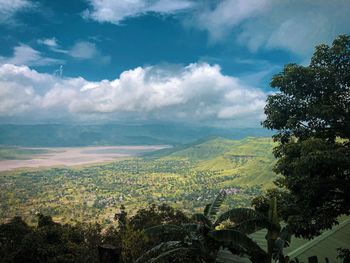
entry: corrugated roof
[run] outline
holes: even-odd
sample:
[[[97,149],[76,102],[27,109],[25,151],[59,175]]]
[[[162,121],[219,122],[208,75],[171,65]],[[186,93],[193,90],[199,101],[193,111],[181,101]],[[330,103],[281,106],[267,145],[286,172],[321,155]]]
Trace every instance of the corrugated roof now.
[[[286,254],[292,258],[297,258],[301,261],[307,262],[308,258],[316,255],[321,262],[327,257],[331,262],[343,262],[340,260],[337,261],[337,248],[341,247],[345,248],[349,247],[350,243],[350,219],[347,219],[335,227],[330,230],[326,231],[319,236],[311,240],[296,248],[294,246],[290,249],[286,250]]]
[[[319,236],[311,240],[293,237],[290,246],[284,250],[284,253],[292,259],[297,257],[302,262],[308,262],[308,258],[316,255],[321,262],[323,262],[326,256],[332,263],[343,262],[339,259],[337,259],[337,253],[336,249],[340,247],[348,248],[350,244],[350,218],[346,217],[341,219],[341,223],[330,230],[324,232]],[[250,262],[245,258],[233,257],[229,251],[220,251],[219,256],[219,262],[229,263],[237,263]],[[262,248],[266,251],[267,249],[267,243],[265,237],[267,233],[266,229],[257,232],[249,236]]]

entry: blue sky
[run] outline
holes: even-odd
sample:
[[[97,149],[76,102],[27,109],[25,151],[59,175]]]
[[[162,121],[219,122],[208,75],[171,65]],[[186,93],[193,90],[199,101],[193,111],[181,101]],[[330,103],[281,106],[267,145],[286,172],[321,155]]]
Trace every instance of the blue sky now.
[[[266,97],[271,91],[268,84],[272,76],[280,71],[285,63],[307,64],[315,45],[321,43],[330,44],[338,34],[348,34],[350,30],[350,2],[346,0],[327,1],[323,0],[210,0],[62,0],[58,1],[46,0],[0,0],[0,122],[26,123],[47,122],[142,121],[177,121],[195,124],[241,126],[248,127],[257,126],[264,117],[263,112]]]

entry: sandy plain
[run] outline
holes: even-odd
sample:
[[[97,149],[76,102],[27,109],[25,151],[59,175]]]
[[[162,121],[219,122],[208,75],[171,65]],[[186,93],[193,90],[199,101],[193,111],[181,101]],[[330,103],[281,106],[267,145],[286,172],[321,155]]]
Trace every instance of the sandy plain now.
[[[165,145],[155,145],[151,146],[100,146],[78,147],[40,148],[34,148],[37,149],[43,149],[48,151],[44,154],[35,154],[26,156],[25,160],[0,160],[0,171],[7,171],[22,168],[35,168],[44,167],[67,166],[74,166],[112,161],[128,157],[138,156],[145,153],[170,147]]]

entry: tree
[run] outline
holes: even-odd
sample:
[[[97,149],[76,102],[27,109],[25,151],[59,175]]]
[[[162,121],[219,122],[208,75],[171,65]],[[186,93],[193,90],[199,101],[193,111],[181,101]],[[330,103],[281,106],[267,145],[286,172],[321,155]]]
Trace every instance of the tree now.
[[[166,204],[156,205],[151,203],[148,207],[138,210],[136,214],[130,218],[130,224],[133,228],[138,229],[143,229],[147,228],[161,224],[172,224],[179,225],[183,223],[187,223],[191,221],[183,212],[172,207]]]
[[[332,46],[322,45],[317,46],[308,67],[294,64],[287,64],[282,72],[274,76],[271,82],[271,86],[279,91],[269,96],[265,109],[266,119],[263,123],[264,127],[278,131],[274,138],[279,144],[273,151],[278,160],[274,171],[283,176],[275,184],[290,192],[294,214],[288,218],[296,235],[310,238],[318,234],[324,229],[331,228],[333,224],[337,223],[337,218],[343,214],[350,215],[350,144],[349,140],[350,136],[350,36],[342,35],[334,40]]]
[[[251,209],[245,208],[235,208],[217,216],[220,207],[226,196],[226,191],[221,191],[217,196],[213,202],[207,205],[202,213],[193,215],[193,219],[195,223],[189,223],[180,225],[166,224],[152,227],[145,230],[145,233],[152,238],[161,239],[165,237],[168,238],[148,251],[135,262],[163,262],[167,259],[170,262],[216,262],[217,253],[221,247],[226,248],[234,254],[244,254],[248,255],[252,262],[271,262],[271,257],[279,258],[280,262],[284,262],[283,248],[287,243],[290,236],[284,228],[282,232],[278,221],[276,199],[271,202],[269,216],[265,216]],[[247,235],[266,227],[268,231],[267,239],[268,243],[268,251],[267,253],[262,249],[252,240]],[[230,220],[231,224],[222,226],[223,222]],[[276,246],[277,242],[280,247]]]
[[[14,217],[10,222],[0,225],[0,257],[2,262],[13,262],[15,256],[18,248],[24,237],[32,231],[31,227],[30,227],[23,221],[21,217]]]

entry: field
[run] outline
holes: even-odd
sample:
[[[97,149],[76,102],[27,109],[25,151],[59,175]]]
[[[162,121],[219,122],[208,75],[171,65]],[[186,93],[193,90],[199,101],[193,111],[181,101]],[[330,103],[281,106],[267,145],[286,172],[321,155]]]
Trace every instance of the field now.
[[[7,171],[0,173],[0,217],[2,222],[16,215],[20,215],[30,222],[37,212],[52,215],[55,220],[63,222],[88,221],[97,221],[103,224],[111,222],[120,205],[124,204],[129,212],[152,203],[166,203],[189,212],[197,211],[213,199],[220,189],[225,189],[230,194],[225,206],[249,206],[252,197],[260,193],[266,188],[272,186],[272,182],[276,175],[271,171],[275,161],[272,153],[273,143],[271,139],[265,138],[248,138],[241,140],[231,140],[219,138],[215,138],[176,148],[166,149],[140,157],[125,159],[105,164],[91,165],[87,167],[70,167]]]

